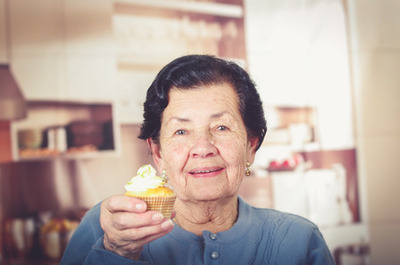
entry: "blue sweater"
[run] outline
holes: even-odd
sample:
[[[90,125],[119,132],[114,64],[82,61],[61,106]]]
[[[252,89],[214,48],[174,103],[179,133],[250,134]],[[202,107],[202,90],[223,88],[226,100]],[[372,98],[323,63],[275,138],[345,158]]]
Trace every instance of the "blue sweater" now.
[[[180,264],[186,265],[191,264],[266,264],[289,265],[326,265],[335,264],[328,248],[318,228],[312,223],[305,219],[295,215],[284,213],[270,209],[262,209],[251,207],[239,197],[239,216],[237,221],[231,229],[215,234],[205,231],[199,236],[184,230],[176,225],[170,233],[144,246],[140,261],[134,261],[124,258],[105,249],[103,243],[103,232],[99,224],[100,207],[99,203],[87,213],[69,243],[60,264],[64,265],[81,264],[116,264],[120,265],[151,264],[175,265]]]

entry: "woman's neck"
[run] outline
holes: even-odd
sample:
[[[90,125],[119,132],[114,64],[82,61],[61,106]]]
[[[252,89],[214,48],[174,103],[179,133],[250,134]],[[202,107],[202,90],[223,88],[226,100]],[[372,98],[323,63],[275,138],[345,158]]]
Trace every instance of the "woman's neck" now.
[[[184,229],[197,235],[201,235],[203,230],[206,230],[215,233],[225,231],[231,228],[237,220],[238,214],[238,201],[236,196],[224,201],[199,202],[183,201],[178,199],[175,203],[175,207],[176,214],[174,220],[178,225]]]

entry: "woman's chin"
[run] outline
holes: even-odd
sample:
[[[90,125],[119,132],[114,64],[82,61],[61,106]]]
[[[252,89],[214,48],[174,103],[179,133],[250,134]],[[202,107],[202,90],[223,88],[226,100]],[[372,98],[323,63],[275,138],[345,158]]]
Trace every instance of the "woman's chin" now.
[[[191,193],[187,198],[191,201],[202,202],[210,202],[223,201],[229,198],[236,196],[235,192],[231,194],[226,192],[213,192],[209,190],[206,191],[199,191],[195,193]]]

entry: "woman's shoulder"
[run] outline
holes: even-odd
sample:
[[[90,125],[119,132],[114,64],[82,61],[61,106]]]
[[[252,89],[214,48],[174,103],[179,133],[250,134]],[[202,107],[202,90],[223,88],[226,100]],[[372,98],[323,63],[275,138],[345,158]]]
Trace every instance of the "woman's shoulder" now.
[[[100,221],[100,211],[101,203],[102,202],[98,203],[86,212],[80,223],[78,227],[78,232],[84,232],[85,230],[85,233],[90,232],[95,235],[96,235],[96,237],[102,236],[103,232],[101,228]]]
[[[309,230],[313,230],[318,229],[314,223],[307,219],[298,215],[290,213],[279,211],[274,209],[266,208],[260,208],[252,206],[242,200],[241,204],[244,204],[240,207],[244,208],[248,208],[244,211],[249,212],[245,215],[251,216],[261,223],[268,227],[272,225],[276,227],[295,228],[300,228]]]
[[[63,256],[60,264],[82,264],[94,245],[98,242],[102,243],[101,239],[103,235],[103,232],[101,228],[99,219],[100,217],[100,203],[99,203],[86,212],[80,223],[78,227],[73,234],[68,244]]]
[[[260,234],[260,246],[264,247],[269,254],[271,260],[275,260],[274,264],[294,264],[290,261],[297,260],[305,260],[306,257],[314,260],[313,264],[334,264],[334,263],[323,237],[318,228],[314,223],[307,219],[297,215],[272,209],[260,208],[254,207],[244,202],[240,207],[247,215],[251,216],[251,226],[248,230],[249,235],[251,232]],[[289,261],[285,253],[291,253]],[[311,264],[311,260],[307,260],[306,264]]]
[[[83,218],[84,219],[90,219],[90,220],[94,219],[98,219],[100,216],[100,212],[101,202],[99,202],[86,212]]]

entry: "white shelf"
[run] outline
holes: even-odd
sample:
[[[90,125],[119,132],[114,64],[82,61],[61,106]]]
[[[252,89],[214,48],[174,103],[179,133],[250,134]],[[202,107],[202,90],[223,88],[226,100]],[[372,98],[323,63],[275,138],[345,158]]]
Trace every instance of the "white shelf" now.
[[[185,12],[191,12],[218,16],[234,18],[242,18],[244,13],[242,7],[238,5],[226,4],[219,3],[199,2],[180,1],[146,0],[116,0],[115,3],[119,4],[138,5],[153,8],[160,8],[164,9],[175,10]]]
[[[111,157],[120,155],[120,153],[116,150],[101,150],[99,151],[92,151],[77,153],[63,153],[56,155],[42,156],[20,157],[17,156],[15,160],[20,162],[39,161],[49,161],[58,159],[67,160],[78,160],[91,159],[105,157]]]

